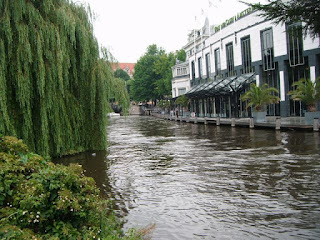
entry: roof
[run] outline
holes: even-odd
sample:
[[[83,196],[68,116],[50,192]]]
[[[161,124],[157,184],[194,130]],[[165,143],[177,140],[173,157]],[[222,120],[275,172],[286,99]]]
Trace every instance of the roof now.
[[[179,62],[175,64],[175,65],[171,67],[173,69],[179,67],[184,67],[189,65],[189,61],[184,61],[186,62]]]
[[[235,92],[237,92],[242,89],[245,85],[251,83],[254,79],[255,73],[250,73],[248,74],[244,74],[240,76],[235,76],[222,79],[205,83],[195,86],[188,91],[188,92],[184,94],[190,97],[196,97],[209,96],[207,97],[218,95],[223,95]]]
[[[117,69],[121,69],[127,72],[129,76],[131,76],[132,77],[134,72],[134,68],[136,63],[114,63],[113,65],[112,63],[112,68],[114,72]]]

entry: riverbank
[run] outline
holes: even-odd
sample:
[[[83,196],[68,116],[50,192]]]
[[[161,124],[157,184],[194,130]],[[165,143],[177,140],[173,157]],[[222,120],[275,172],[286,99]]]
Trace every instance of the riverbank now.
[[[57,165],[39,155],[29,152],[28,148],[22,141],[14,137],[6,137],[0,138],[0,239],[95,239],[130,239],[135,240],[142,239],[142,233],[132,229],[125,234],[121,228],[121,223],[115,216],[110,199],[104,199],[100,197],[100,191],[96,186],[95,181],[90,177],[85,176],[81,165],[77,164],[70,164],[69,166]]]
[[[208,124],[213,124],[218,126],[221,125],[225,125],[233,127],[240,127],[259,128],[263,128],[279,130],[297,130],[310,131],[314,131],[319,132],[319,119],[315,119],[313,125],[305,123],[304,118],[296,117],[279,118],[273,117],[267,117],[265,121],[256,121],[252,118],[225,118],[215,117],[217,118],[201,117],[171,116],[168,114],[161,114],[152,112],[151,116],[167,120],[198,124],[198,123],[207,125]]]

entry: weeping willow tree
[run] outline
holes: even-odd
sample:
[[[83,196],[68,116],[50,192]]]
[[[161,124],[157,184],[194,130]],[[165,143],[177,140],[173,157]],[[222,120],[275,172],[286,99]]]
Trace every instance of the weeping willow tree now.
[[[124,80],[120,78],[114,78],[112,82],[111,83],[112,88],[109,96],[113,99],[115,99],[117,103],[122,109],[122,113],[125,115],[127,115],[129,111],[130,103],[130,98],[128,93],[127,90],[125,91],[122,89],[126,89],[126,82],[122,81]],[[109,111],[112,112],[114,111],[110,107]]]
[[[109,96],[113,94],[115,83],[108,59],[99,57],[99,46],[93,34],[92,16],[89,10],[68,0],[0,0],[0,135],[12,135],[24,139],[31,150],[46,156],[57,156],[76,151],[82,151],[92,149],[104,149],[106,141],[106,116]]]

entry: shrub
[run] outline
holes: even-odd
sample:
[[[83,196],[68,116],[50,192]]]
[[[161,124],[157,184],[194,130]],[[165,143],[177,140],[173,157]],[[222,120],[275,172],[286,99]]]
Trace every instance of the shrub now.
[[[69,166],[56,165],[38,155],[29,152],[27,146],[20,140],[14,137],[2,137],[0,140],[0,239],[103,239],[138,239],[134,231],[129,231],[133,234],[129,236],[124,236],[119,223],[112,213],[110,202],[99,197],[99,189],[96,187],[93,179],[85,176],[80,165],[73,164]]]
[[[189,102],[189,98],[185,95],[180,95],[176,100],[176,104],[178,104],[182,106],[184,108],[186,108],[187,107]]]
[[[163,109],[170,108],[170,101],[168,100],[160,100],[158,104],[159,107]]]
[[[320,78],[318,78],[314,83],[311,79],[307,79],[303,78],[298,81],[293,83],[292,86],[295,88],[287,93],[290,95],[292,100],[296,101],[300,101],[304,102],[307,106],[309,112],[314,112],[317,110],[316,105],[317,103],[320,99]]]
[[[270,87],[269,88],[267,84],[264,84],[260,87],[255,84],[251,84],[250,89],[242,95],[241,94],[240,100],[243,101],[248,101],[248,103],[247,108],[252,107],[254,107],[257,112],[261,112],[262,111],[264,106],[271,104],[277,103],[281,100],[280,99],[277,95],[279,94],[279,92],[276,88]]]

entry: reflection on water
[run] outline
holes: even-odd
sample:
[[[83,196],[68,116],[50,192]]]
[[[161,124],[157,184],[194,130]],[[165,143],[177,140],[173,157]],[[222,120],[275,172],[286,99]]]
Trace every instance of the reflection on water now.
[[[113,120],[108,129],[109,141],[108,153],[102,152],[83,154],[67,161],[79,161],[107,195],[115,200],[117,212],[126,220],[123,228],[142,227],[155,222],[157,226],[152,239],[320,239],[320,174],[319,133],[307,132],[279,132],[268,130],[255,130],[244,128],[219,127],[166,121],[148,117],[127,117]]]

